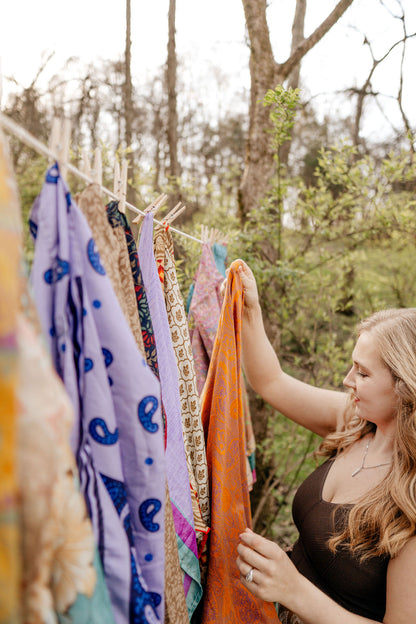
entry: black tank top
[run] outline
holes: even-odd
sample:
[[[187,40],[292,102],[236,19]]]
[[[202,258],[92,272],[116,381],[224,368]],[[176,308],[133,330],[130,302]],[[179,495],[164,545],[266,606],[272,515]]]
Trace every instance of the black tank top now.
[[[322,499],[322,491],[325,480],[334,459],[330,459],[317,468],[300,486],[293,501],[293,518],[299,533],[299,537],[293,548],[291,558],[299,571],[331,598],[350,612],[381,622],[385,614],[386,600],[386,580],[389,557],[374,557],[362,564],[355,556],[345,549],[338,549],[335,554],[328,547],[328,540],[346,519],[352,505],[341,505],[327,502]]]

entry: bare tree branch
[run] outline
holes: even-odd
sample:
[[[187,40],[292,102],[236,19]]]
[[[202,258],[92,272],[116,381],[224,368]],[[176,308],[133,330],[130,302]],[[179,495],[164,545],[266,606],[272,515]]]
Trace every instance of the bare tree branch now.
[[[354,145],[360,144],[360,126],[366,97],[371,95],[377,100],[378,93],[374,93],[371,86],[371,82],[376,69],[400,44],[402,46],[399,89],[397,97],[397,101],[404,125],[407,133],[410,139],[410,148],[413,154],[415,150],[413,138],[413,134],[409,120],[404,110],[402,101],[403,87],[403,69],[406,50],[406,46],[408,39],[415,37],[416,33],[407,34],[405,14],[400,0],[397,1],[401,9],[401,15],[394,14],[381,2],[383,6],[395,19],[399,19],[402,23],[403,37],[392,44],[388,50],[380,58],[376,59],[372,47],[371,43],[364,34],[364,44],[368,45],[372,60],[372,66],[364,83],[360,88],[354,90],[357,95],[357,101],[356,110],[354,118],[353,141]],[[353,90],[349,89],[350,93]]]
[[[290,57],[282,64],[278,64],[277,69],[279,74],[286,78],[299,63],[309,50],[311,50],[324,36],[342,16],[353,2],[353,0],[340,0],[334,9],[328,16],[315,30],[310,36],[302,41],[297,47],[295,51],[291,53]]]

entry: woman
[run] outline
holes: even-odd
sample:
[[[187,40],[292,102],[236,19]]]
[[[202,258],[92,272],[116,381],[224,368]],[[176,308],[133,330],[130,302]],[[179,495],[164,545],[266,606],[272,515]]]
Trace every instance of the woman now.
[[[300,487],[294,499],[293,516],[300,534],[290,558],[279,546],[247,529],[241,536],[237,560],[242,583],[255,595],[267,601],[279,603],[282,622],[302,622],[306,624],[349,624],[375,622],[390,624],[410,624],[416,620],[416,308],[379,312],[360,324],[352,359],[352,366],[344,381],[349,393],[319,389],[304,383],[284,373],[264,330],[255,279],[247,265],[242,262],[241,275],[244,292],[242,339],[242,354],[244,370],[251,387],[271,405],[289,418],[323,437],[321,451],[330,458],[312,473]]]

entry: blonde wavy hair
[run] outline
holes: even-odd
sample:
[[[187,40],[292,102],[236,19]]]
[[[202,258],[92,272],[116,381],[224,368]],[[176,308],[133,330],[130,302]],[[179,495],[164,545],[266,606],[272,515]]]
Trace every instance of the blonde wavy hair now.
[[[357,325],[357,336],[369,331],[375,339],[382,360],[390,371],[394,380],[397,397],[397,410],[396,414],[397,426],[394,444],[392,464],[388,476],[350,508],[347,522],[342,530],[329,540],[329,547],[334,551],[339,547],[347,547],[362,560],[375,556],[395,556],[416,531],[416,308],[380,310]],[[333,456],[345,449],[370,432],[375,431],[376,425],[355,416],[352,401],[345,414],[345,425],[343,429],[327,436],[319,447],[318,454],[326,456]]]

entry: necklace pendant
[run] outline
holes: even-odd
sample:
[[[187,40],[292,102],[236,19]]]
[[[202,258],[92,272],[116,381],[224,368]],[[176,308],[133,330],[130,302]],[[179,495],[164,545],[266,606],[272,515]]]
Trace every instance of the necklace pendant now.
[[[357,475],[362,469],[362,467],[361,467],[357,469],[350,475],[353,477]]]

